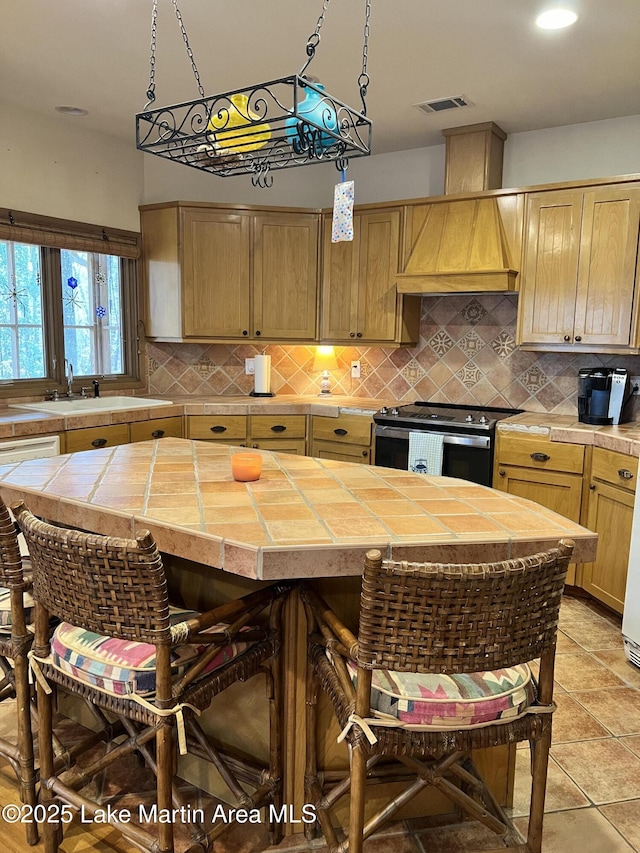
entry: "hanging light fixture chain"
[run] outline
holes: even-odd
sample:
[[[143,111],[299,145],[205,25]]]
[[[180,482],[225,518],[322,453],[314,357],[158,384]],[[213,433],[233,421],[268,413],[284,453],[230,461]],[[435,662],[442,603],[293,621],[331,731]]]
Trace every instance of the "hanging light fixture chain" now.
[[[365,22],[364,26],[363,57],[362,70],[358,79],[358,83],[363,106],[363,115],[366,115],[366,96],[368,87],[370,80],[367,70],[368,54],[368,48],[370,29],[371,0],[365,0]]]
[[[308,59],[299,72],[299,76],[302,76],[314,57],[317,46],[318,47],[321,38],[320,33],[323,24],[330,0],[323,0],[323,5],[322,10],[317,22],[314,32],[309,36],[306,47],[306,51]]]
[[[205,99],[205,93],[201,83],[200,76],[195,61],[192,49],[191,49],[188,37],[180,11],[177,4],[177,0],[172,0],[176,15],[180,28],[183,40],[185,44],[188,56],[191,62],[193,72],[201,98]]]
[[[151,40],[149,64],[150,64],[150,71],[149,82],[146,94],[147,98],[147,103],[144,109],[146,110],[155,100],[155,72],[156,56],[157,34],[157,10],[158,0],[153,0],[151,30]]]

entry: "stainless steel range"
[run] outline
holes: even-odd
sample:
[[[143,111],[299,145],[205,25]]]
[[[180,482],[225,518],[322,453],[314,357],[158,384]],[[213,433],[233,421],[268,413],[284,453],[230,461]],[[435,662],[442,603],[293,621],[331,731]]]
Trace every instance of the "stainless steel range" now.
[[[522,410],[491,407],[476,407],[419,401],[413,404],[382,408],[373,417],[375,424],[375,465],[401,469],[408,469],[410,433],[428,431],[443,436],[443,454],[442,475],[456,477],[491,486],[496,424],[500,420],[519,413]]]

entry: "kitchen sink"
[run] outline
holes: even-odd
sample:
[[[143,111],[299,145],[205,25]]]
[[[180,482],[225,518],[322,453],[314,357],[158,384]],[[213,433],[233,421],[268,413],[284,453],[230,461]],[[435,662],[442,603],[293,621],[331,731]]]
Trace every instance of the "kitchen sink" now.
[[[167,400],[121,396],[112,396],[110,397],[86,398],[79,397],[74,399],[63,398],[59,400],[19,404],[13,404],[8,407],[30,411],[61,415],[73,415],[90,414],[96,412],[112,412],[154,407],[172,404]]]

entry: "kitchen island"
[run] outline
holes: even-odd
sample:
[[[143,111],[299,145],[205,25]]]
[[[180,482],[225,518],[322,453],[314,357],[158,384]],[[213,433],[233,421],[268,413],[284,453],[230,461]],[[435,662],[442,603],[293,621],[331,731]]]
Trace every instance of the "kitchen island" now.
[[[311,580],[345,619],[354,623],[358,607],[359,580],[365,552],[374,546],[393,559],[471,562],[500,560],[546,549],[565,536],[575,540],[574,559],[579,562],[594,559],[597,537],[585,528],[527,500],[466,481],[335,461],[264,452],[261,479],[245,484],[232,480],[230,458],[238,448],[212,443],[166,438],[157,440],[24,462],[0,468],[0,494],[7,505],[22,499],[36,515],[61,523],[108,535],[129,537],[142,528],[150,530],[165,558],[172,590],[187,606],[207,607],[253,588],[256,584],[282,578]],[[293,596],[286,609],[283,658],[286,695],[285,720],[285,801],[299,807],[304,801],[303,787],[305,747],[299,721],[304,719],[306,664],[304,613]],[[487,757],[496,792],[503,801],[509,797],[510,777],[507,748]],[[336,745],[332,732],[323,731],[321,754],[330,766],[344,762],[346,749]],[[249,706],[254,724],[260,712],[256,703]],[[189,767],[190,776],[202,782],[201,770]],[[319,727],[329,719],[321,714]]]

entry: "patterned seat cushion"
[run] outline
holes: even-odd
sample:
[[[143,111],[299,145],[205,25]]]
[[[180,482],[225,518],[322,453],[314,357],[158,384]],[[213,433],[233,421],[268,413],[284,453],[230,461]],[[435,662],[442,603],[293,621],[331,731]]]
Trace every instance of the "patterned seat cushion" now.
[[[496,721],[506,721],[518,717],[535,701],[535,685],[528,664],[523,664],[507,669],[467,674],[407,673],[383,670],[372,670],[371,706],[373,711],[395,718],[408,726],[417,726],[441,730],[478,727]],[[350,674],[355,683],[357,673],[356,664],[349,662]]]
[[[0,586],[0,633],[10,633],[12,622],[11,605],[10,590]],[[28,591],[23,594],[23,599],[25,610],[25,620],[28,626],[33,622],[33,616],[34,604],[32,596]]]
[[[117,639],[97,634],[63,622],[57,626],[51,641],[51,663],[61,671],[107,692],[118,695],[138,694],[150,697],[155,693],[155,646],[145,643]],[[174,678],[180,677],[207,647],[202,645],[184,645],[172,649],[172,674]],[[251,643],[236,642],[220,649],[218,653],[205,669],[200,677],[226,664],[250,647]],[[171,623],[176,624],[195,615],[194,611],[170,608]],[[207,630],[212,633],[222,630],[228,626],[216,625]]]

